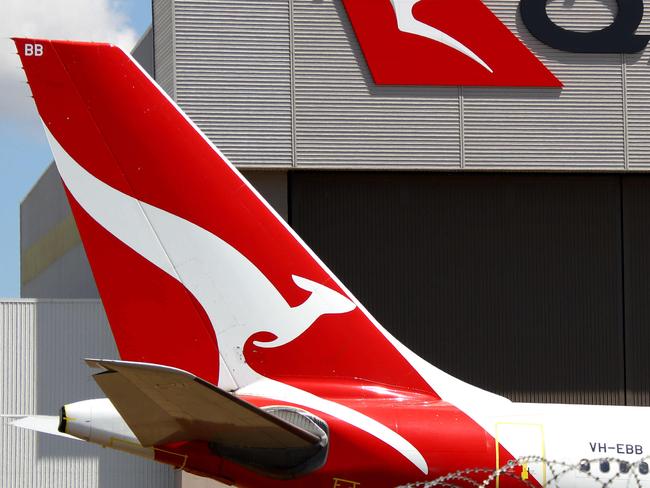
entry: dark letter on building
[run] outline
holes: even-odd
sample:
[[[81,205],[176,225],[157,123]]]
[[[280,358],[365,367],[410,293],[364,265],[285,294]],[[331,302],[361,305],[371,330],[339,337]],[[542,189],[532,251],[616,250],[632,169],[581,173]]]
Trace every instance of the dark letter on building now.
[[[530,32],[543,43],[560,50],[579,53],[633,53],[643,50],[650,39],[648,35],[636,35],[635,33],[643,17],[643,0],[617,0],[618,11],[613,23],[601,30],[590,32],[578,32],[565,29],[555,24],[549,17],[546,11],[547,0],[520,0],[520,7],[521,18]]]

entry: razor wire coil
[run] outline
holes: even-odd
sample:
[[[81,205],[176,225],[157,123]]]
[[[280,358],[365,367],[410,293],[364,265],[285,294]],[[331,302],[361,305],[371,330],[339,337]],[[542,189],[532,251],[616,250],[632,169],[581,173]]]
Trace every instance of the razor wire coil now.
[[[430,488],[434,487],[451,488],[488,488],[497,486],[497,481],[502,477],[514,478],[520,485],[535,488],[541,486],[552,488],[571,488],[567,478],[578,473],[595,487],[609,488],[618,480],[626,479],[626,486],[632,488],[650,487],[650,478],[643,479],[639,476],[648,474],[648,457],[642,458],[635,462],[618,458],[608,457],[589,459],[582,459],[577,463],[573,464],[562,461],[550,460],[540,456],[525,456],[509,461],[497,469],[489,468],[468,468],[454,471],[429,481],[422,481],[401,485],[396,488]],[[544,483],[532,481],[521,476],[517,469],[527,469],[531,465],[541,465],[548,477]],[[594,473],[592,469],[594,465],[601,467],[600,473]],[[611,469],[615,464],[619,466],[617,470]],[[564,480],[566,485],[561,485]]]

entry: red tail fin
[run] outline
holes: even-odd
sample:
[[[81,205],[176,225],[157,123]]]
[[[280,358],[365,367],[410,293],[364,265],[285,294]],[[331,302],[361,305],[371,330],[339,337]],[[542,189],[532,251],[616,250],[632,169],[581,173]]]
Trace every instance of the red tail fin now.
[[[430,387],[403,356],[390,337],[221,154],[131,58],[117,47],[107,45],[25,39],[15,40],[66,189],[121,356],[126,360],[156,363],[180,368],[227,388],[238,388],[261,376],[276,378],[335,376],[430,391]]]

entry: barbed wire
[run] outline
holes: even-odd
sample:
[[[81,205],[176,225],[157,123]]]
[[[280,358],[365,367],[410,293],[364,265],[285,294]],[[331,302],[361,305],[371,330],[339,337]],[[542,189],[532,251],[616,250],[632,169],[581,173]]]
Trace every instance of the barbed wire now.
[[[458,470],[439,477],[430,481],[422,481],[402,485],[396,488],[430,488],[434,487],[453,488],[486,488],[497,486],[500,477],[507,477],[518,481],[520,485],[535,488],[541,486],[552,488],[562,488],[561,482],[565,482],[565,488],[571,488],[577,477],[584,478],[580,485],[608,488],[617,480],[627,480],[627,486],[633,488],[650,487],[650,476],[642,480],[641,476],[649,475],[648,457],[642,458],[635,462],[631,462],[623,459],[608,457],[581,460],[575,464],[547,459],[541,456],[524,456],[516,460],[512,460],[497,469],[489,468],[470,468]],[[596,474],[590,469],[594,464],[599,467],[607,467]],[[532,482],[530,471],[537,471],[536,479]],[[615,462],[618,466],[617,470],[611,469]],[[508,486],[513,485],[509,479]],[[532,470],[531,465],[538,468]]]

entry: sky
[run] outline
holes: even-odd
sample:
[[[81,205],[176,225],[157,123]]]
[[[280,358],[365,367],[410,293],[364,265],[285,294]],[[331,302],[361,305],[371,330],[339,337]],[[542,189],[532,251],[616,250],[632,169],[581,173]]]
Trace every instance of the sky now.
[[[20,293],[19,206],[22,200],[52,160],[49,148],[14,47],[10,37],[18,36],[110,42],[130,50],[151,23],[151,0],[0,0],[0,297],[18,297]]]

